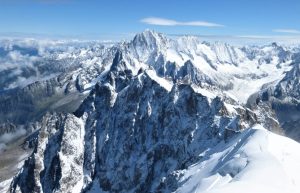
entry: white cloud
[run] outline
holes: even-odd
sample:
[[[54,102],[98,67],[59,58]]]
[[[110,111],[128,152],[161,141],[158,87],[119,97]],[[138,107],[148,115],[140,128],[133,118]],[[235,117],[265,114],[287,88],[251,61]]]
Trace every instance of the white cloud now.
[[[0,136],[0,144],[4,144],[3,143],[5,144],[10,142],[16,139],[17,139],[22,136],[26,134],[26,130],[22,128],[18,128],[15,132],[9,133],[4,133],[4,134]],[[0,145],[1,146],[3,147],[3,145]]]
[[[0,153],[2,153],[5,149],[6,151],[6,145],[4,143],[0,143]]]
[[[300,31],[295,29],[274,29],[273,32],[286,33],[296,34],[300,34]]]
[[[147,17],[149,18],[144,18],[140,20],[143,24],[144,23],[152,25],[169,26],[193,26],[210,27],[224,27],[224,25],[203,21],[192,21],[184,22],[173,20],[163,18],[151,17]]]
[[[238,38],[242,38],[257,39],[270,39],[275,38],[278,36],[274,36],[262,35],[237,35],[239,36],[234,36]]]

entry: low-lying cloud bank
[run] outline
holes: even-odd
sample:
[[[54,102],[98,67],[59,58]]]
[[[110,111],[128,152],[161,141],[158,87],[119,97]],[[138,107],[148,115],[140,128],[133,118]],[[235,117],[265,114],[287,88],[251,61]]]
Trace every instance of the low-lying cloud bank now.
[[[23,128],[19,128],[14,131],[16,132],[6,133],[0,136],[0,153],[4,151],[5,151],[5,150],[7,146],[7,144],[8,144],[17,139],[18,139],[26,134],[26,130]]]
[[[59,68],[58,70],[59,62],[55,62],[61,58],[59,58],[59,54],[63,53],[67,59],[68,55],[65,53],[71,53],[75,50],[83,46],[83,43],[79,42],[58,40],[48,40],[30,39],[24,38],[22,39],[0,39],[0,91],[14,88],[18,87],[22,87],[27,85],[38,80],[51,78],[55,74],[62,72]],[[60,67],[68,66],[66,65]]]

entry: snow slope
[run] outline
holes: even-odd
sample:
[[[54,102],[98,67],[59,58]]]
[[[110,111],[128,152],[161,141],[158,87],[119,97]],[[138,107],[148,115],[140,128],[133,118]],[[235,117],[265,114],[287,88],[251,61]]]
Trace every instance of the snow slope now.
[[[253,128],[246,130],[228,144],[221,143],[217,146],[207,152],[202,160],[186,170],[182,171],[184,174],[179,181],[183,184],[175,193],[186,193],[191,192],[200,193],[261,193],[294,193],[299,192],[300,186],[300,151],[299,153],[300,144],[288,138],[274,134],[266,130],[260,125],[253,126]]]

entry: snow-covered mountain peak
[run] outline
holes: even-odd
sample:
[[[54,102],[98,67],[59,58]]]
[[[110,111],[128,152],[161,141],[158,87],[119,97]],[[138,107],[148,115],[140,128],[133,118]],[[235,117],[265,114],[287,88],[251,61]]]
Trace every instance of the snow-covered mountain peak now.
[[[282,75],[283,71],[288,70],[292,53],[277,45],[270,45],[262,47],[246,47],[242,48],[233,46],[223,42],[205,43],[201,42],[199,38],[194,36],[184,36],[173,39],[151,30],[148,30],[136,35],[133,40],[124,45],[119,48],[123,55],[124,65],[129,69],[136,74],[140,68],[146,69],[150,67],[154,69],[159,77],[177,80],[178,78],[183,79],[182,72],[186,71],[187,67],[191,69],[188,76],[197,84],[212,84],[226,90],[230,94],[235,96],[240,102],[245,103],[250,95],[259,90],[262,85],[278,79],[278,74]],[[246,90],[241,89],[241,87],[248,87],[249,80],[254,78],[258,83]],[[189,61],[193,67],[188,67]]]
[[[39,130],[26,141],[35,150],[24,163],[21,170],[12,180],[9,191],[14,192],[72,192],[77,193],[88,192],[196,192],[240,192],[243,183],[251,192],[258,192],[254,185],[261,181],[266,185],[258,187],[266,192],[276,192],[272,186],[275,181],[279,190],[298,188],[299,181],[298,176],[288,165],[292,165],[298,168],[299,154],[293,152],[299,147],[296,143],[270,133],[256,124],[260,124],[270,130],[282,131],[280,113],[293,120],[287,124],[294,126],[299,114],[299,54],[297,49],[291,49],[277,45],[253,46],[242,48],[219,42],[211,43],[201,42],[198,37],[186,36],[173,39],[150,29],[136,35],[132,41],[127,41],[110,46],[90,45],[77,48],[67,48],[48,54],[56,65],[58,60],[63,67],[68,64],[72,67],[51,79],[30,84],[13,95],[4,95],[0,104],[1,116],[14,115],[10,109],[20,109],[16,114],[25,117],[25,113],[33,109],[33,114],[43,114],[46,107],[55,113],[44,115],[38,126]],[[246,100],[252,95],[252,105],[245,106]],[[280,145],[291,147],[291,152]],[[288,132],[298,130],[289,128]],[[277,175],[273,179],[272,172]],[[265,160],[271,163],[266,165]]]
[[[166,46],[166,44],[168,40],[163,34],[155,32],[156,31],[151,30],[147,30],[143,32],[136,35],[133,39],[131,43],[133,44],[136,49],[141,48],[152,50],[158,49],[161,47]]]
[[[186,52],[188,50],[195,50],[193,51],[197,50],[197,47],[201,42],[199,38],[195,36],[185,35],[186,36],[182,36],[176,39],[177,42],[179,47],[181,48],[179,49],[185,50],[186,48]]]

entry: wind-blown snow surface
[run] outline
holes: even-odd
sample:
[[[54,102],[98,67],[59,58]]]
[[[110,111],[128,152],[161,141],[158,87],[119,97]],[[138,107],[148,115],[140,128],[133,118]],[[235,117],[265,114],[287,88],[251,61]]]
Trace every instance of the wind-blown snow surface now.
[[[228,144],[219,143],[216,147],[211,149],[204,154],[204,158],[200,162],[195,164],[187,169],[182,171],[183,175],[180,179],[181,187],[174,192],[179,193],[251,193],[255,192],[270,193],[297,193],[300,189],[300,151],[299,153],[300,144],[290,139],[271,133],[258,125],[250,129],[246,130]]]

